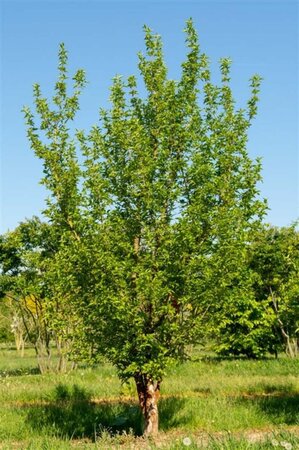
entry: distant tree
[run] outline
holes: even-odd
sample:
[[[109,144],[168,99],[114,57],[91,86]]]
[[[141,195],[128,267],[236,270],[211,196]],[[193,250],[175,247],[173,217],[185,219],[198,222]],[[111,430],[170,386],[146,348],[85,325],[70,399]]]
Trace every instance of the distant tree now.
[[[259,302],[267,302],[272,311],[268,318],[272,318],[272,331],[275,338],[277,348],[281,347],[282,343],[287,354],[292,357],[298,355],[299,349],[299,234],[294,224],[293,226],[280,228],[276,227],[265,227],[258,235],[257,239],[252,248],[252,255],[250,263],[251,267],[257,275],[256,281],[254,285],[254,290],[256,298]]]
[[[248,269],[244,272],[248,287],[231,302],[227,302],[222,311],[222,319],[219,323],[216,333],[217,337],[215,347],[216,351],[222,355],[244,355],[250,357],[263,357],[269,352],[277,355],[279,351],[285,350],[288,355],[292,357],[298,355],[299,311],[299,236],[295,226],[281,228],[264,225],[260,230],[253,235],[251,244],[248,248]],[[246,283],[242,282],[244,288]]]
[[[10,325],[11,331],[14,335],[17,349],[23,354],[26,341],[34,346],[41,372],[52,370],[56,364],[51,359],[52,354],[51,343],[55,340],[58,347],[59,359],[58,366],[54,368],[64,372],[66,368],[66,357],[63,353],[62,348],[67,341],[63,343],[56,337],[55,328],[56,318],[62,313],[58,299],[52,300],[53,283],[51,267],[55,261],[54,257],[57,250],[58,240],[53,226],[42,222],[37,218],[33,218],[22,223],[13,231],[7,233],[1,237],[0,246],[0,283],[2,295],[2,304],[6,309],[7,315],[10,319]]]
[[[14,340],[14,334],[11,326],[12,324],[11,310],[8,305],[6,301],[1,301],[1,297],[0,299],[0,342],[13,342]]]
[[[274,315],[273,310],[267,299],[258,299],[253,288],[258,276],[247,267],[243,274],[242,282],[238,281],[239,289],[232,287],[230,294],[221,309],[217,311],[214,323],[212,321],[209,333],[211,347],[218,354],[225,357],[232,356],[242,356],[250,358],[260,358],[265,356],[269,352],[276,355],[281,346],[273,330],[274,320]]]
[[[155,434],[158,430],[158,399],[161,382],[170,363],[185,357],[186,344],[198,342],[206,334],[206,324],[228,299],[232,289],[240,290],[247,246],[252,232],[258,227],[265,208],[264,202],[258,201],[256,184],[260,177],[260,163],[251,161],[246,150],[248,128],[256,113],[260,79],[256,74],[251,80],[252,95],[246,109],[236,109],[230,86],[230,60],[225,58],[220,61],[222,81],[219,87],[212,83],[207,55],[200,52],[196,32],[190,19],[186,27],[187,58],[182,65],[182,75],[179,81],[168,79],[160,38],[145,27],[146,56],[139,54],[139,71],[147,92],[144,98],[138,95],[136,77],[130,76],[126,82],[120,77],[115,77],[111,90],[111,109],[101,110],[100,125],[93,127],[89,133],[78,131],[72,136],[72,122],[79,107],[78,99],[85,82],[84,72],[80,70],[74,75],[74,91],[68,95],[67,52],[61,44],[59,56],[59,75],[53,99],[54,107],[42,95],[39,85],[33,86],[38,122],[29,108],[24,109],[31,146],[44,165],[44,183],[51,193],[46,214],[50,221],[60,229],[60,247],[55,259],[57,296],[66,299],[65,309],[76,313],[81,338],[77,342],[79,347],[89,341],[91,350],[86,356],[92,358],[102,353],[115,365],[122,380],[134,377],[144,421],[144,434]]]

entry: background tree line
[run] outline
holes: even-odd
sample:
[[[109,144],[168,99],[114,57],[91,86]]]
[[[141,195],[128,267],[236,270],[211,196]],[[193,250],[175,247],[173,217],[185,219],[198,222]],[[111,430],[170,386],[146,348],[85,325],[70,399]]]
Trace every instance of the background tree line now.
[[[247,254],[247,269],[251,276],[251,283],[245,294],[245,299],[228,303],[221,311],[221,320],[213,314],[201,343],[212,349],[220,355],[229,356],[263,357],[269,353],[277,355],[281,350],[291,357],[298,356],[299,310],[298,293],[299,235],[295,225],[282,228],[264,225],[253,238]],[[36,348],[41,370],[53,369],[64,370],[69,367],[62,360],[56,368],[50,364],[51,346],[57,346],[61,352],[64,346],[69,353],[71,342],[62,341],[55,333],[55,326],[57,319],[64,316],[63,303],[56,303],[54,311],[51,290],[51,278],[50,265],[54,263],[55,246],[51,226],[37,218],[33,218],[22,223],[13,231],[2,235],[0,239],[1,271],[1,295],[0,338],[2,342],[14,341],[18,350],[23,353],[25,342]],[[69,317],[66,316],[66,328],[70,327]]]

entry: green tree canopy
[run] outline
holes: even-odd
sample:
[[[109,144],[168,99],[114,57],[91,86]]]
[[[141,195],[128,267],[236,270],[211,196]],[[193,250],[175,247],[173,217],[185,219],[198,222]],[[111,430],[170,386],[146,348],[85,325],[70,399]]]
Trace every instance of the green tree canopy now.
[[[48,370],[55,370],[64,371],[66,367],[67,356],[63,352],[63,347],[69,347],[67,332],[64,336],[58,336],[55,332],[61,316],[66,320],[62,306],[64,302],[56,295],[55,284],[56,270],[55,259],[59,246],[58,228],[48,223],[42,222],[37,216],[20,223],[16,229],[0,236],[0,282],[2,302],[2,309],[6,307],[7,320],[10,319],[10,324],[15,336],[17,347],[22,346],[26,340],[34,346],[41,372]],[[56,341],[59,358],[58,364],[51,359],[51,343],[54,339]],[[68,327],[63,327],[66,331],[71,325],[71,321],[68,317]]]
[[[268,316],[271,320],[272,332],[275,339],[276,348],[279,349],[282,343],[287,353],[291,356],[297,356],[299,348],[298,344],[299,336],[299,234],[295,223],[293,226],[280,228],[276,227],[265,227],[260,231],[252,248],[250,266],[257,275],[254,289],[256,298],[261,302],[267,302],[272,313]]]
[[[166,369],[171,362],[184,357],[186,345],[200,340],[206,331],[206,324],[236,290],[241,291],[246,249],[251,234],[259,225],[266,204],[258,199],[257,182],[260,178],[260,162],[250,160],[246,149],[248,128],[256,113],[260,79],[256,74],[250,81],[252,95],[244,109],[237,109],[230,85],[230,59],[224,58],[219,62],[222,80],[219,86],[212,83],[208,56],[200,51],[197,34],[190,19],[185,28],[187,52],[179,81],[169,79],[163,55],[161,38],[145,26],[145,54],[139,53],[139,75],[148,93],[143,97],[138,94],[138,78],[132,75],[126,80],[119,76],[114,78],[110,94],[111,108],[101,109],[99,123],[88,132],[77,131],[72,135],[72,122],[79,107],[79,95],[85,84],[84,72],[80,70],[75,74],[73,92],[68,94],[67,52],[61,44],[59,56],[59,74],[52,105],[41,93],[39,85],[35,85],[34,94],[37,120],[29,108],[25,108],[29,140],[36,155],[44,161],[44,182],[51,194],[45,214],[59,230],[60,247],[55,259],[56,277],[55,289],[60,298],[67,299],[65,308],[76,313],[82,342],[91,342],[90,357],[103,354],[115,365],[122,380],[134,377],[145,422],[145,434],[155,433],[158,429],[158,415],[157,400],[161,383]]]

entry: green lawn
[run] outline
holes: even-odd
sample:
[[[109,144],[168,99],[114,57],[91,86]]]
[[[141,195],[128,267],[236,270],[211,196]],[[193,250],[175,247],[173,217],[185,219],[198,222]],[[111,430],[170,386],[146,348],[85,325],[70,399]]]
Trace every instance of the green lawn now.
[[[140,416],[133,384],[121,385],[113,368],[108,363],[92,368],[80,368],[68,374],[38,374],[33,350],[27,349],[24,358],[19,358],[14,350],[3,348],[0,352],[0,449],[34,449],[103,448],[161,448],[174,449],[188,448],[231,449],[256,449],[285,448],[286,442],[294,449],[299,447],[299,359],[270,359],[261,361],[204,359],[173,367],[162,384],[160,407],[160,436],[153,442],[145,441],[140,435]]]

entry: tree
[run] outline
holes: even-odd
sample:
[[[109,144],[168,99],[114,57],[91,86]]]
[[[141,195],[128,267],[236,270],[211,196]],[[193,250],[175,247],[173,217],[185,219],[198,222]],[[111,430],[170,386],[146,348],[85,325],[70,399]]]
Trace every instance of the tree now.
[[[269,352],[277,355],[278,348],[277,337],[273,332],[273,321],[274,319],[273,310],[267,299],[256,298],[254,286],[257,281],[258,275],[248,267],[244,271],[241,285],[241,289],[233,289],[218,314],[214,323],[211,324],[211,329],[209,335],[212,345],[213,350],[218,354],[222,356],[245,356],[249,358],[259,358],[263,357]]]
[[[137,78],[131,75],[126,81],[120,76],[114,78],[110,96],[111,109],[101,110],[99,125],[94,126],[89,133],[82,131],[71,132],[81,90],[85,84],[84,72],[80,69],[74,77],[74,92],[68,96],[67,52],[62,44],[59,53],[59,75],[51,108],[50,102],[42,96],[39,85],[35,85],[34,93],[38,122],[29,108],[25,108],[29,141],[37,156],[43,160],[45,177],[43,181],[51,193],[46,214],[51,222],[60,229],[60,247],[56,257],[56,288],[60,298],[67,298],[67,308],[76,312],[81,336],[78,342],[91,342],[90,358],[103,354],[115,365],[122,380],[134,377],[143,414],[145,435],[158,432],[158,399],[161,382],[170,363],[185,357],[186,344],[198,342],[206,332],[206,323],[222,306],[233,289],[240,289],[241,274],[244,269],[245,249],[251,234],[259,225],[265,206],[258,198],[257,182],[260,178],[260,161],[252,162],[246,151],[247,131],[256,112],[260,80],[256,74],[251,80],[252,94],[245,109],[236,109],[230,86],[230,60],[225,58],[220,61],[222,80],[220,87],[212,84],[208,58],[200,51],[196,32],[190,19],[186,27],[187,58],[182,65],[182,75],[179,81],[168,79],[163,55],[161,38],[145,26],[146,55],[139,54],[139,71],[147,92],[144,98],[138,95]]]
[[[228,302],[222,310],[222,318],[216,331],[217,338],[215,348],[220,355],[244,355],[255,358],[264,356],[269,352],[277,356],[279,351],[284,350],[291,358],[298,354],[299,311],[298,306],[299,284],[298,280],[299,260],[299,236],[295,225],[282,228],[264,225],[252,237],[251,243],[247,250],[247,269],[244,273],[247,283],[247,289],[237,295],[234,301]]]
[[[52,293],[54,286],[51,268],[55,260],[55,254],[57,250],[58,240],[56,236],[54,227],[41,221],[35,217],[20,224],[16,229],[1,236],[0,247],[1,252],[0,261],[0,279],[2,302],[10,313],[11,330],[14,335],[17,349],[23,354],[26,340],[35,347],[39,367],[41,372],[52,370],[57,363],[53,363],[51,341],[56,341],[59,359],[56,369],[60,371],[66,370],[66,356],[63,351],[63,347],[68,347],[67,338],[62,342],[55,332],[55,325],[58,316],[63,313],[61,309],[61,301],[56,297],[54,302]],[[69,327],[71,322],[69,319]]]
[[[266,226],[260,231],[255,242],[252,247],[250,265],[256,274],[256,280],[254,284],[254,290],[256,299],[261,303],[266,303],[269,311],[268,317],[272,330],[272,339],[275,343],[276,351],[283,346],[287,354],[292,357],[298,355],[299,325],[299,304],[298,300],[299,292],[299,234],[296,228],[296,224],[291,226],[282,228]]]
[[[27,340],[34,345],[39,361],[39,367],[43,370],[44,351],[47,355],[47,360],[50,355],[50,334],[49,327],[44,314],[44,306],[46,294],[46,289],[44,275],[46,265],[45,250],[42,246],[43,236],[47,229],[47,225],[41,223],[39,219],[35,218],[29,221],[21,223],[14,231],[7,233],[1,237],[1,260],[0,258],[2,295],[7,304],[10,308],[12,319],[11,325],[13,330],[17,349],[23,353],[25,341]]]
[[[11,310],[7,302],[1,301],[0,304],[0,342],[13,342],[14,338],[14,334],[11,325],[12,323]]]

